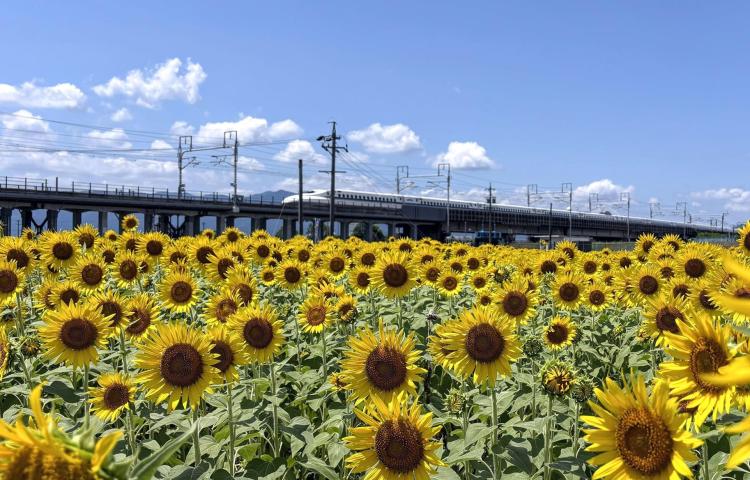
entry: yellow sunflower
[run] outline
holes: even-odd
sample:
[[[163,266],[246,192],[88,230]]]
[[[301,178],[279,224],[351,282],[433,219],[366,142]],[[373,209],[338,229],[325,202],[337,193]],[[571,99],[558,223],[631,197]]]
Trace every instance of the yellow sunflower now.
[[[656,236],[650,233],[644,233],[639,236],[635,242],[634,251],[637,255],[647,255],[653,247],[657,244],[657,240]]]
[[[133,231],[137,229],[139,225],[139,221],[137,217],[133,214],[129,214],[122,217],[121,222],[121,229],[124,231]]]
[[[187,312],[197,303],[198,291],[196,283],[194,279],[190,274],[179,272],[171,272],[162,280],[159,290],[161,302],[166,309],[173,313]]]
[[[189,256],[191,263],[200,268],[205,268],[210,263],[209,256],[215,254],[215,243],[207,237],[203,236],[199,236],[192,239],[189,250]]]
[[[33,269],[35,262],[30,241],[25,241],[21,238],[7,236],[5,237],[0,237],[0,260],[5,260],[9,262],[15,262],[17,268],[26,272]]]
[[[212,392],[211,385],[219,383],[220,379],[219,371],[216,367],[218,360],[217,356],[211,352],[211,342],[202,332],[183,324],[173,323],[159,325],[142,344],[136,357],[136,365],[141,371],[137,379],[146,393],[146,398],[158,404],[166,402],[169,410],[173,410],[181,406],[196,409],[204,394]]]
[[[170,240],[168,236],[159,232],[149,232],[142,235],[138,238],[137,251],[144,256],[149,259],[152,263],[158,261],[165,252],[170,243]]]
[[[214,250],[214,253],[208,255],[208,263],[204,264],[205,270],[209,278],[215,282],[219,282],[224,281],[227,277],[229,270],[233,268],[237,263],[230,249],[223,247]]]
[[[107,320],[95,306],[87,303],[79,304],[69,303],[58,306],[57,310],[47,310],[44,315],[44,325],[39,328],[39,334],[46,347],[44,351],[45,356],[55,362],[63,362],[74,367],[84,367],[99,360],[98,350],[105,347],[110,331]]]
[[[416,397],[416,384],[422,381],[422,375],[426,370],[416,365],[421,353],[415,349],[415,338],[412,332],[407,337],[404,333],[385,329],[381,319],[377,335],[368,327],[348,339],[349,348],[341,362],[341,373],[353,400],[358,403],[377,397],[387,402],[402,392]]]
[[[358,266],[350,270],[348,280],[352,289],[361,294],[365,294],[370,291],[372,283],[372,278],[371,269],[363,266]]]
[[[24,289],[25,272],[17,267],[16,263],[5,260],[0,260],[0,305],[15,298],[16,294],[20,293]]]
[[[418,271],[418,277],[422,282],[424,284],[436,287],[444,268],[442,264],[436,261],[432,261],[419,264]]]
[[[309,333],[320,333],[332,323],[333,309],[330,302],[324,297],[320,295],[309,295],[300,307],[300,311],[298,317],[298,322],[303,331]]]
[[[601,405],[590,400],[589,404],[595,416],[581,416],[581,420],[593,428],[584,429],[584,440],[590,444],[586,450],[597,454],[587,462],[597,467],[592,479],[649,479],[658,480],[693,476],[687,462],[693,462],[698,459],[693,451],[703,443],[682,427],[688,415],[678,413],[678,400],[669,397],[669,388],[665,381],[657,381],[649,396],[642,376],[631,376],[625,382],[625,386],[621,387],[607,377],[605,390],[597,388],[595,394]]]
[[[406,252],[392,252],[390,253],[385,253],[378,258],[372,272],[373,287],[380,291],[383,295],[389,298],[399,298],[405,296],[416,284],[416,275]]]
[[[211,296],[209,300],[205,305],[203,311],[208,323],[212,325],[226,324],[230,316],[238,310],[241,306],[239,295],[226,288]]]
[[[648,300],[658,297],[660,293],[663,281],[659,269],[654,265],[646,265],[629,270],[629,275],[623,275],[619,286],[622,287],[625,280],[631,286],[629,290],[633,300],[637,304],[643,304],[648,302]]]
[[[742,227],[737,230],[738,238],[738,247],[741,253],[746,256],[750,258],[750,220]]]
[[[92,411],[97,417],[106,422],[114,422],[124,410],[129,409],[130,403],[134,402],[136,393],[136,388],[132,380],[119,372],[103,374],[97,379],[98,386],[89,388],[89,401],[92,405]]]
[[[279,263],[275,268],[275,273],[274,275],[279,285],[286,290],[297,290],[306,284],[306,272],[303,266],[298,260],[288,259]]]
[[[534,315],[536,306],[538,303],[538,296],[536,292],[528,289],[528,280],[523,276],[516,274],[502,284],[497,291],[494,298],[501,313],[507,316],[518,323],[525,323]]]
[[[706,315],[699,315],[691,318],[690,323],[681,323],[679,334],[666,333],[667,343],[665,350],[673,359],[660,365],[660,375],[668,381],[671,395],[687,402],[686,408],[696,409],[694,416],[695,426],[699,428],[710,414],[715,422],[718,415],[728,413],[734,393],[734,387],[718,386],[703,379],[702,375],[708,373],[716,373],[731,361],[733,355],[727,347],[731,332],[730,327],[718,325]]]
[[[218,358],[218,362],[215,366],[218,370],[225,383],[231,383],[236,382],[239,378],[237,367],[248,364],[249,360],[248,356],[239,337],[222,325],[217,325],[210,328],[206,333],[211,344],[211,353],[215,354]]]
[[[56,308],[62,305],[70,303],[78,303],[83,296],[83,293],[76,283],[70,280],[65,280],[60,282],[55,283],[52,287],[49,300],[54,304]]]
[[[54,232],[46,236],[40,245],[42,254],[41,258],[44,264],[51,265],[57,270],[65,268],[73,263],[77,258],[79,251],[79,245],[74,235],[69,232]]]
[[[498,375],[507,377],[511,372],[510,364],[520,356],[521,351],[517,337],[514,333],[515,323],[491,309],[476,307],[463,311],[457,319],[444,323],[442,327],[436,330],[435,340],[442,351],[446,351],[444,365],[463,378],[473,377],[474,384],[487,384],[494,387]]]
[[[154,298],[150,295],[145,293],[141,293],[132,298],[129,303],[127,310],[127,325],[125,328],[125,335],[130,339],[143,339],[155,328],[160,319],[160,311]]]
[[[42,385],[37,385],[30,394],[29,405],[33,413],[33,423],[26,423],[19,416],[14,427],[0,419],[0,436],[3,440],[0,444],[0,477],[9,480],[98,480],[104,478],[113,478],[112,472],[108,471],[108,464],[113,450],[123,435],[122,431],[116,431],[103,436],[94,444],[89,447],[82,445],[80,441],[76,442],[58,429],[54,420],[44,414],[41,403]]]
[[[335,304],[334,308],[339,322],[350,323],[356,319],[357,309],[357,300],[352,296],[347,294],[338,298]]]
[[[99,234],[98,230],[93,226],[89,224],[82,224],[75,228],[73,232],[77,238],[79,245],[87,250],[93,249]]]
[[[285,342],[285,338],[283,330],[283,323],[278,317],[275,310],[268,305],[254,304],[241,308],[230,317],[227,323],[227,328],[242,340],[243,347],[247,355],[248,363],[265,363],[271,361],[275,355],[279,353]]]
[[[543,330],[543,340],[549,349],[554,351],[563,349],[571,345],[576,338],[577,330],[576,324],[569,317],[561,316],[554,316]]]
[[[725,315],[729,316],[735,324],[744,325],[750,323],[750,314],[731,309],[731,302],[735,300],[745,300],[750,299],[750,284],[739,278],[732,278],[720,289],[715,290],[709,293],[710,301],[717,306],[718,310],[725,313]]]
[[[248,269],[239,266],[229,270],[225,283],[230,292],[236,293],[238,295],[241,305],[246,306],[251,304],[255,298],[257,291],[257,282]]]
[[[575,310],[581,303],[587,294],[585,280],[583,276],[573,271],[568,271],[557,274],[550,288],[551,289],[555,305],[560,309],[565,310]]]
[[[612,301],[612,296],[613,298],[611,287],[600,281],[595,281],[590,285],[588,287],[584,299],[584,305],[590,310],[594,312],[599,312],[606,308]]]
[[[69,279],[74,280],[83,291],[90,292],[103,288],[106,282],[106,278],[107,268],[102,258],[94,253],[87,253],[81,256],[71,268],[69,272]]]
[[[133,285],[137,282],[139,277],[142,272],[142,267],[143,257],[135,252],[126,250],[117,251],[114,261],[109,265],[114,279],[116,279],[119,286],[123,288]]]
[[[99,309],[108,322],[110,328],[112,333],[118,332],[129,324],[128,317],[130,316],[129,303],[121,293],[115,290],[105,290],[107,291],[96,292],[86,300],[96,308]]]
[[[447,268],[441,274],[436,283],[436,288],[440,294],[446,297],[450,297],[460,294],[462,287],[461,275],[456,273],[454,269]]]
[[[679,334],[681,329],[681,322],[687,322],[692,318],[688,303],[681,297],[676,298],[665,292],[649,302],[644,312],[644,334],[656,339],[656,344],[661,347],[669,342],[666,333]]]
[[[370,407],[366,412],[355,408],[355,414],[366,426],[351,428],[351,436],[344,438],[346,446],[355,453],[346,458],[346,465],[355,473],[368,473],[363,477],[367,480],[392,480],[429,479],[436,471],[436,467],[445,465],[435,452],[442,444],[431,439],[440,432],[441,427],[432,425],[432,413],[424,413],[417,401],[408,406],[407,399],[403,396],[397,396],[387,403],[375,396]]]

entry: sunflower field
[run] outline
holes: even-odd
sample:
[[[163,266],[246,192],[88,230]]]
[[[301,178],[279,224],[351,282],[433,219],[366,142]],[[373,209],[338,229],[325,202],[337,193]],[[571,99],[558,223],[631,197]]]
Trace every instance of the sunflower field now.
[[[174,239],[157,232],[139,233],[136,216],[125,216],[120,231],[100,234],[88,224],[68,231],[0,237],[0,480],[242,479],[415,480],[438,479],[750,479],[750,223],[739,231],[738,244],[732,248],[684,241],[676,236],[641,235],[632,251],[581,252],[567,240],[547,250],[391,238],[384,242],[329,238],[315,244],[303,236],[284,241],[259,230],[248,235],[235,228]]]

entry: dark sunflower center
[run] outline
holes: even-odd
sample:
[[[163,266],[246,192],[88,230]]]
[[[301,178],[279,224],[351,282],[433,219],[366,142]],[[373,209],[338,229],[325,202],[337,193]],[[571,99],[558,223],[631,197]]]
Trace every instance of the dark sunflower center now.
[[[699,278],[705,274],[706,270],[706,265],[701,259],[693,258],[687,261],[684,266],[685,272],[689,277],[694,278]]]
[[[452,270],[457,273],[461,273],[463,270],[463,265],[459,262],[452,262],[450,266],[451,270]]]
[[[652,295],[657,291],[658,287],[658,283],[657,279],[650,275],[644,275],[639,281],[639,288],[642,293],[646,295]]]
[[[365,288],[369,286],[370,282],[370,277],[369,273],[365,272],[359,272],[356,278],[357,285],[361,288]]]
[[[379,389],[385,391],[390,391],[399,387],[403,384],[407,376],[407,370],[406,359],[403,353],[392,347],[378,345],[368,356],[365,365],[365,372],[370,382]]]
[[[225,279],[227,275],[227,271],[234,266],[234,261],[230,258],[221,258],[217,264],[217,271],[219,275],[222,279]]]
[[[60,298],[63,304],[67,304],[72,302],[77,303],[80,297],[78,291],[72,288],[64,289],[60,294]]]
[[[120,263],[119,269],[120,275],[124,280],[132,280],[137,276],[138,272],[138,265],[132,260],[126,260]]]
[[[333,257],[329,262],[329,267],[332,273],[339,273],[344,270],[344,269],[346,265],[344,260],[340,257]]]
[[[126,240],[125,247],[125,249],[129,251],[135,251],[137,246],[137,241],[133,238]]]
[[[502,302],[503,310],[509,315],[516,317],[525,313],[528,305],[528,301],[526,297],[522,292],[509,292],[504,298]]]
[[[722,348],[715,340],[703,337],[698,339],[693,348],[690,354],[690,368],[694,380],[705,392],[716,393],[724,391],[727,387],[721,387],[712,385],[702,380],[701,375],[707,373],[717,373],[720,368],[728,364],[727,356]]]
[[[301,249],[297,254],[297,258],[301,261],[303,262],[307,262],[310,258],[310,252],[305,249]]]
[[[338,310],[339,314],[342,318],[347,316],[353,309],[353,305],[349,303],[345,303],[340,306]]]
[[[60,340],[66,347],[76,351],[87,349],[95,344],[97,337],[97,330],[94,324],[84,319],[74,318],[67,321],[62,325],[59,336]]]
[[[398,288],[406,284],[408,280],[408,270],[402,265],[397,263],[386,265],[383,271],[383,279],[386,285],[393,288]]]
[[[53,256],[58,259],[64,261],[69,259],[73,256],[74,250],[73,246],[67,242],[58,242],[53,245],[52,250]]]
[[[238,233],[234,231],[231,231],[227,233],[227,237],[226,237],[229,242],[236,242],[239,238],[239,237]]]
[[[549,343],[553,345],[559,345],[565,343],[568,339],[569,335],[569,331],[567,327],[563,325],[557,324],[553,324],[547,329],[546,336]]]
[[[592,305],[597,306],[603,305],[606,299],[604,293],[600,290],[592,290],[589,294],[589,301]]]
[[[98,265],[94,264],[88,264],[83,267],[81,271],[81,277],[84,282],[88,285],[98,285],[101,281],[103,277],[103,271]]]
[[[620,259],[619,262],[620,267],[625,268],[629,267],[632,263],[631,259],[627,257],[624,257]]]
[[[645,409],[631,409],[624,412],[619,421],[616,431],[616,440],[617,448],[622,459],[629,467],[644,476],[651,476],[660,473],[670,465],[673,453],[673,440],[669,430],[662,420]]]
[[[102,257],[104,261],[106,264],[110,264],[114,262],[115,258],[115,252],[111,250],[107,249],[102,252]]]
[[[741,287],[737,289],[736,289],[734,293],[734,296],[738,298],[750,298],[750,289],[749,289],[745,287]]]
[[[269,256],[271,252],[269,247],[265,245],[261,245],[257,247],[256,252],[260,258],[265,258]]]
[[[480,267],[480,263],[478,259],[472,257],[468,259],[467,264],[468,268],[472,270],[476,270]]]
[[[127,220],[126,218],[125,224],[126,228],[131,229],[136,227],[137,226],[137,222],[136,220],[132,218],[128,218]]]
[[[215,311],[215,316],[221,323],[225,323],[232,314],[236,312],[237,308],[237,304],[231,299],[221,299],[216,306]]]
[[[458,285],[458,279],[455,277],[451,275],[452,276],[446,276],[442,282],[442,287],[447,291],[452,291],[456,289]]]
[[[672,292],[674,297],[676,298],[678,297],[687,298],[689,294],[689,288],[687,285],[683,284],[678,284],[673,287],[673,288]]]
[[[274,278],[273,271],[269,270],[267,270],[263,272],[262,275],[264,281],[269,282],[273,281]]]
[[[440,271],[438,268],[432,267],[425,272],[425,277],[428,281],[432,282],[436,282],[440,275]]]
[[[559,287],[559,293],[560,297],[563,301],[570,302],[577,300],[579,296],[580,292],[578,286],[575,284],[570,282],[566,282]]]
[[[146,310],[138,308],[134,310],[130,317],[131,322],[126,328],[126,330],[129,334],[137,336],[141,334],[150,326],[151,322],[151,317],[150,313]]]
[[[149,240],[146,245],[146,249],[149,255],[156,256],[161,255],[163,249],[163,245],[160,241],[156,240]]]
[[[24,250],[20,249],[10,249],[5,256],[8,261],[15,261],[18,268],[23,269],[27,267],[30,261],[30,257]]]
[[[235,287],[234,291],[238,294],[244,306],[251,303],[254,295],[254,291],[249,285],[245,284],[240,284]]]
[[[596,272],[597,268],[597,264],[595,262],[591,261],[586,261],[584,264],[583,268],[584,272],[588,274],[592,274]]]
[[[376,260],[376,256],[372,253],[371,252],[367,252],[361,256],[361,263],[366,266],[373,266]]]
[[[114,410],[129,403],[129,390],[127,386],[119,383],[115,383],[105,388],[103,398],[105,406],[110,410]]]
[[[8,294],[14,291],[17,287],[19,282],[16,273],[10,270],[2,270],[0,273],[0,293]]]
[[[542,273],[552,273],[556,272],[557,268],[557,265],[554,261],[550,260],[545,260],[541,265],[540,269]]]
[[[243,336],[247,344],[257,349],[262,349],[269,345],[273,339],[273,327],[266,319],[258,318],[251,318],[245,325],[243,331]]]
[[[177,281],[170,287],[170,296],[173,301],[177,303],[185,303],[189,301],[192,297],[193,290],[191,285],[187,282],[183,281]]]
[[[663,279],[668,280],[672,278],[675,274],[673,269],[674,268],[667,266],[660,268],[660,273]]]
[[[412,249],[411,245],[407,243],[403,243],[399,246],[399,250],[403,252],[410,252]]]
[[[708,310],[716,310],[717,307],[710,298],[708,291],[704,289],[700,293],[698,297],[702,307]]]
[[[312,307],[307,311],[306,318],[308,324],[312,326],[316,326],[324,323],[326,318],[327,310],[325,306],[318,305]]]
[[[642,248],[644,252],[648,253],[654,245],[654,244],[652,241],[648,240],[644,242],[643,243]]]
[[[212,353],[218,356],[218,363],[213,366],[223,374],[234,364],[234,353],[228,343],[220,340],[216,340],[212,342],[211,354]]]
[[[78,240],[80,245],[84,245],[88,249],[92,247],[94,245],[95,239],[93,235],[89,233],[83,233],[79,235]]]
[[[215,254],[213,248],[206,246],[202,246],[197,249],[195,254],[197,260],[202,264],[206,264],[211,262],[208,259],[209,255]]]
[[[421,257],[420,262],[421,264],[425,264],[431,262],[433,259],[434,261],[434,256],[429,254],[426,254]]]
[[[750,250],[750,233],[749,233],[745,235],[743,241],[743,245],[746,250]]]
[[[485,278],[481,277],[477,277],[473,279],[473,284],[475,288],[480,289],[485,287],[487,282]]]
[[[173,386],[186,387],[193,385],[201,378],[204,367],[202,358],[199,351],[192,345],[185,343],[177,343],[166,348],[162,355],[160,367],[161,374],[165,381]]]
[[[301,278],[301,273],[298,268],[294,267],[289,267],[284,270],[284,278],[287,283],[291,284],[295,284],[299,282]]]
[[[110,326],[113,327],[118,326],[120,322],[122,317],[122,309],[120,305],[116,302],[110,301],[106,301],[100,304],[102,315],[106,317],[111,316],[110,322]]]
[[[482,323],[472,327],[467,333],[464,344],[468,355],[474,360],[481,363],[491,363],[501,356],[505,347],[505,340],[500,332],[494,326],[487,323]]]
[[[675,241],[671,241],[667,242],[672,248],[674,251],[678,251],[680,248],[680,244]]]
[[[177,263],[182,260],[186,258],[186,255],[181,252],[177,251],[172,253],[171,254],[169,258],[170,259],[170,263]]]
[[[656,314],[655,320],[657,328],[661,331],[667,331],[671,333],[676,334],[680,332],[679,327],[677,323],[677,319],[684,320],[684,314],[674,307],[667,306],[660,309]]]
[[[565,247],[564,249],[563,247],[563,251],[570,259],[574,259],[575,255],[575,253],[573,249],[569,247]]]
[[[380,462],[390,470],[400,473],[411,473],[420,465],[424,457],[424,444],[419,430],[406,419],[400,418],[396,421],[387,420],[379,427],[375,436],[375,452]]]

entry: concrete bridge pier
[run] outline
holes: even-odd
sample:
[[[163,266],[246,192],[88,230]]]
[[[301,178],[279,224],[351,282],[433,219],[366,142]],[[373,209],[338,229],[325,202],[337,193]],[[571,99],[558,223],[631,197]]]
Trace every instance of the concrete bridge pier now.
[[[108,228],[108,212],[104,211],[99,211],[97,212],[98,216],[98,225],[99,235],[103,235]]]
[[[267,218],[263,217],[255,217],[251,219],[251,231],[259,230],[261,229],[266,230],[267,228]]]
[[[216,222],[216,234],[219,235],[227,228],[227,217],[224,215],[217,215],[215,216]]]
[[[0,207],[0,223],[2,223],[3,235],[10,235],[11,229],[12,208],[3,207]]]
[[[294,234],[294,219],[284,218],[282,221],[282,237],[285,239],[291,239]]]
[[[350,235],[350,230],[351,222],[347,221],[340,221],[339,223],[340,229],[339,236],[341,239],[345,239],[349,237]]]
[[[32,210],[29,208],[24,208],[20,210],[21,216],[21,227],[24,228],[31,228],[32,224],[33,217],[32,214]]]
[[[196,215],[185,216],[182,231],[182,235],[192,236],[200,234],[200,216]],[[217,215],[217,227],[219,218]],[[217,232],[218,234],[218,227]]]
[[[237,217],[231,216],[227,216],[225,222],[225,228],[234,227],[235,225],[235,218]]]
[[[82,221],[82,215],[83,211],[81,210],[73,210],[71,211],[72,215],[72,228],[76,228],[81,225]]]
[[[51,231],[57,231],[59,211],[57,210],[48,209],[46,217],[47,229]]]
[[[154,230],[154,214],[150,213],[144,213],[144,217],[143,230],[145,232],[150,232]]]

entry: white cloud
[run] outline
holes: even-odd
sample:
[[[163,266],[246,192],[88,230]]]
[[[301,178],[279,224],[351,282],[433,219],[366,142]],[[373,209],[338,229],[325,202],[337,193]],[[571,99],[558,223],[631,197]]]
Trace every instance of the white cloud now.
[[[165,141],[160,139],[157,139],[152,142],[150,148],[156,150],[174,149],[175,147],[171,145]]]
[[[127,108],[123,107],[114,112],[110,117],[112,121],[117,122],[122,122],[130,120],[133,118],[131,112]]]
[[[163,100],[182,100],[193,105],[200,99],[199,90],[200,85],[207,77],[201,65],[188,59],[185,70],[181,74],[182,61],[178,58],[173,58],[146,71],[138,69],[131,70],[124,79],[119,77],[112,77],[107,83],[95,86],[93,90],[98,96],[109,97],[121,95],[135,99],[138,105],[149,108],[156,108]]]
[[[49,123],[43,120],[41,116],[34,115],[27,110],[22,109],[15,112],[12,116],[10,115],[3,116],[2,124],[6,128],[16,130],[25,130],[37,132],[49,132],[50,130]]]
[[[79,108],[85,103],[86,95],[76,86],[70,83],[62,83],[51,86],[39,86],[32,82],[26,82],[19,86],[0,83],[0,103],[10,103],[19,105],[23,107],[36,108]]]
[[[364,129],[351,131],[347,136],[349,140],[361,143],[366,151],[373,153],[389,154],[394,153],[402,153],[422,148],[420,139],[413,130],[406,125],[400,123],[391,125],[382,125],[379,123],[374,123]]]
[[[617,184],[608,179],[602,179],[593,181],[588,184],[576,187],[573,192],[573,198],[577,200],[588,200],[590,194],[597,194],[599,199],[600,200],[619,201],[620,193],[631,193],[636,189],[631,185],[626,187]]]
[[[175,121],[172,125],[170,129],[170,133],[174,135],[192,135],[194,131],[194,127],[190,125],[184,121]]]
[[[224,122],[210,122],[200,126],[195,137],[198,142],[214,144],[223,140],[225,131],[236,131],[240,143],[259,142],[291,139],[302,134],[302,129],[296,123],[289,119],[269,124],[267,119],[245,116],[235,122],[228,121]],[[176,124],[182,122],[177,122],[172,128],[174,129]],[[186,127],[186,123],[180,127]]]
[[[443,152],[437,156],[433,163],[436,166],[441,163],[449,163],[453,169],[486,169],[492,167],[495,163],[487,154],[486,149],[476,142],[462,142],[454,141],[449,144],[447,152]]]
[[[276,160],[284,162],[295,162],[299,159],[301,159],[305,162],[311,162],[317,164],[321,164],[326,162],[326,157],[316,151],[310,142],[305,140],[293,140],[287,144],[287,146],[273,157]]]
[[[722,201],[725,209],[734,212],[750,212],[750,190],[746,190],[738,187],[732,187],[728,188],[710,189],[699,192],[692,192],[690,196],[696,199],[715,200]]]
[[[337,174],[336,179],[336,188],[344,190],[369,191],[375,192],[379,191],[378,185],[374,180],[367,176],[360,174],[347,173],[345,174]],[[322,173],[316,173],[309,176],[305,174],[304,183],[304,190],[325,189],[330,189],[330,176]],[[298,179],[295,177],[291,177],[277,183],[274,189],[282,189],[296,192],[298,187]]]
[[[128,136],[121,128],[115,128],[115,129],[100,131],[102,130],[93,130],[87,134],[87,137],[92,140],[92,143],[99,147],[106,148],[127,149],[132,147],[132,145],[128,140]]]

